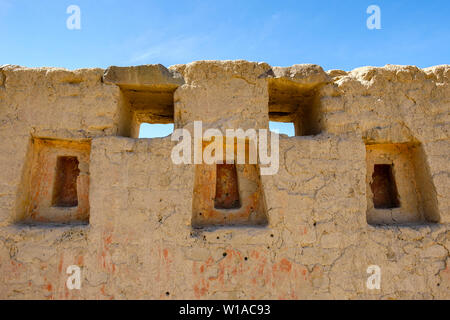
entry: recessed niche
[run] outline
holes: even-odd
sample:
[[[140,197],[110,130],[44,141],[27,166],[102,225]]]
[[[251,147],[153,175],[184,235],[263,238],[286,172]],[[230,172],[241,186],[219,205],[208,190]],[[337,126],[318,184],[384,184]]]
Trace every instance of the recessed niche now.
[[[400,207],[395,179],[393,172],[393,165],[389,164],[375,164],[374,167],[372,178],[370,185],[373,196],[373,203],[375,209],[387,209],[398,208]]]
[[[320,107],[319,88],[316,86],[305,85],[282,79],[269,79],[269,120],[273,122],[293,123],[295,130],[295,136],[307,136],[320,134],[322,130],[320,112]]]
[[[216,191],[214,205],[214,209],[239,209],[241,206],[240,202],[237,176],[236,165],[234,164],[216,164]]]
[[[54,222],[62,223],[69,222],[87,222],[89,218],[89,171],[90,141],[73,141],[46,139],[33,138],[31,145],[32,149],[29,170],[25,183],[28,196],[24,202],[22,212],[18,219],[19,221]]]
[[[266,213],[266,206],[261,183],[259,166],[256,164],[228,164],[224,159],[223,163],[211,164],[199,164],[195,166],[195,175],[193,199],[192,227],[220,226],[262,226],[267,225],[268,221]],[[248,160],[248,153],[245,158]]]
[[[401,224],[435,222],[439,222],[440,218],[437,207],[436,192],[430,176],[425,154],[420,144],[406,143],[404,144],[374,144],[366,146],[367,158],[367,220],[369,224]]]
[[[58,207],[78,207],[77,182],[80,171],[79,168],[79,162],[77,157],[72,157],[62,156],[57,158],[56,172],[54,180],[53,197],[53,206]]]

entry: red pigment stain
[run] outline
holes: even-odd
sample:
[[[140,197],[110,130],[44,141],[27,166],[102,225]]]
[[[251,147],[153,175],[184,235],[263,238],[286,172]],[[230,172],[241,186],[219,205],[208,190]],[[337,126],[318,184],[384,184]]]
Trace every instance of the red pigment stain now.
[[[109,246],[112,242],[112,235],[110,234],[107,235],[105,231],[104,233],[103,238],[103,249],[101,254],[100,257],[101,264],[103,268],[109,272],[115,272],[115,266],[112,262],[111,260],[111,256],[109,252]]]
[[[60,261],[58,267],[58,272],[60,273],[62,272],[63,262],[63,255],[61,255]]]
[[[257,259],[259,258],[259,253],[256,251],[252,251],[250,255],[252,258]]]
[[[284,259],[280,261],[280,270],[284,272],[290,272],[292,268],[292,264],[286,259]]]
[[[76,263],[77,263],[78,266],[82,266],[84,264],[84,260],[83,256],[79,256]]]
[[[206,266],[208,266],[212,265],[214,261],[211,255],[205,263],[206,263]]]
[[[106,237],[104,241],[106,245],[107,244],[108,245],[112,243],[112,236],[110,235]]]
[[[193,263],[192,273],[196,279],[193,285],[194,296],[198,299],[207,294],[212,290],[220,290],[227,289],[228,285],[226,278],[231,276],[239,281],[245,281],[254,286],[258,286],[258,279],[265,277],[265,283],[269,284],[271,276],[269,272],[265,272],[267,259],[258,252],[254,250],[249,253],[248,257],[255,261],[256,264],[248,264],[245,260],[243,255],[240,251],[227,248],[225,257],[216,262],[211,255],[204,263]],[[286,260],[272,266],[274,271],[290,272],[292,268],[291,263]],[[205,277],[209,268],[213,268],[212,270],[215,276]]]
[[[105,259],[106,257],[106,253],[103,251],[101,255],[103,268],[107,269],[106,268],[106,263]]]
[[[109,246],[112,242],[112,236],[109,232],[105,231],[104,231],[102,236],[103,240],[103,248],[100,255],[99,256],[100,263],[103,269],[107,270],[109,272],[114,272],[115,269],[112,262],[111,261],[111,257],[109,251]],[[83,263],[83,260],[80,261]],[[81,259],[83,259],[82,256]]]
[[[21,263],[18,263],[13,260],[11,260],[11,264],[14,268],[14,270],[18,270],[16,269],[23,266],[22,265]]]
[[[259,263],[257,272],[259,276],[263,276],[264,271],[266,263],[266,259],[264,258],[260,264]]]
[[[195,296],[197,299],[200,298],[200,293],[199,289],[197,285],[194,285],[194,292]]]
[[[209,287],[209,283],[205,283],[207,282],[204,280],[202,280],[200,286],[194,285],[194,292],[196,297],[199,298],[205,295],[208,291]]]

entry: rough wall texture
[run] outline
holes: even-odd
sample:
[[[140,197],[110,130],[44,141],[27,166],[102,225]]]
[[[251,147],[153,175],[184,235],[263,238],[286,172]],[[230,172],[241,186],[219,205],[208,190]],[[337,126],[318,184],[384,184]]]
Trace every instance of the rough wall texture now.
[[[166,69],[160,65],[73,71],[49,68],[31,69],[14,66],[0,66],[0,299],[235,299],[378,299],[383,298],[450,299],[450,176],[450,65],[424,69],[408,66],[365,67],[348,72],[337,70],[325,72],[317,65],[300,65],[284,68],[243,61],[201,61]],[[261,227],[239,226],[193,228],[193,218],[196,165],[174,165],[169,157],[175,144],[170,138],[136,139],[139,121],[169,122],[171,116],[177,128],[193,129],[193,121],[202,120],[205,128],[268,128],[268,121],[292,121],[296,126],[296,137],[280,136],[280,169],[276,175],[258,177],[268,223]],[[51,151],[44,157],[80,156],[80,171],[88,182],[78,182],[78,199],[88,204],[88,218],[73,219],[72,208],[60,208],[63,217],[72,217],[65,223],[55,223],[53,219],[33,219],[33,198],[49,199],[54,180],[56,158],[40,166],[39,145],[43,141],[65,148]],[[398,188],[400,208],[374,209],[371,185],[375,163],[392,166]],[[66,268],[71,265],[81,266],[82,290],[68,290]],[[369,265],[379,265],[382,271],[381,290],[369,290],[366,286]],[[35,171],[48,172],[42,194],[36,195]],[[87,144],[90,154],[88,164],[73,146]],[[59,217],[53,207],[50,218]]]

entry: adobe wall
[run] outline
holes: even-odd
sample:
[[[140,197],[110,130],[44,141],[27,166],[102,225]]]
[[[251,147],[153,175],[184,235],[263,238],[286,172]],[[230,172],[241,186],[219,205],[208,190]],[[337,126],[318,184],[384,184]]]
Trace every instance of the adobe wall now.
[[[32,69],[14,66],[0,66],[0,271],[0,299],[417,299],[450,299],[450,200],[449,155],[450,65],[424,69],[408,66],[364,67],[349,72],[334,70],[326,72],[316,65],[299,65],[283,68],[245,61],[201,61],[167,68],[160,65],[70,71],[51,68]],[[196,208],[194,193],[203,191],[196,186],[198,165],[174,165],[171,159],[172,148],[178,143],[170,138],[137,139],[139,122],[175,123],[175,127],[193,131],[193,121],[201,120],[205,128],[267,129],[269,120],[296,123],[296,137],[280,136],[280,166],[277,175],[256,176],[260,187],[255,189],[264,204],[265,225],[231,224],[194,227]],[[77,186],[79,206],[88,203],[88,217],[54,205],[55,156],[76,156],[80,159]],[[399,208],[374,208],[373,166],[378,164],[391,166],[397,185]],[[68,290],[66,268],[71,265],[81,266],[82,290]],[[369,290],[366,286],[369,265],[381,266],[381,290]],[[64,148],[71,145],[89,146],[72,154]],[[247,168],[237,169],[238,180],[244,178]],[[62,222],[54,219],[59,214],[70,219]],[[56,147],[45,153],[42,144]],[[37,219],[51,212],[47,219]]]

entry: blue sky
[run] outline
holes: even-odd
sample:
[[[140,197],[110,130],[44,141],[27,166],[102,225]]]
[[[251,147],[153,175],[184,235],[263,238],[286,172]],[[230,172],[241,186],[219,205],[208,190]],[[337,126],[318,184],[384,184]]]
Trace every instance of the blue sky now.
[[[46,66],[64,67],[70,69],[116,65],[120,66],[159,63],[167,66],[205,59],[211,60],[240,59],[266,62],[274,66],[287,66],[300,63],[313,63],[321,65],[325,70],[334,69],[350,70],[364,65],[381,66],[388,64],[410,64],[422,67],[450,63],[450,0],[396,0],[282,1],[249,0],[231,1],[213,1],[89,0],[0,0],[0,64],[17,64],[31,67]],[[67,15],[66,10],[69,5],[78,5],[81,10],[81,30],[67,30],[66,25]],[[367,7],[374,4],[381,8],[381,30],[370,30],[366,27]]]
[[[152,63],[161,63],[167,66],[202,59],[245,59],[253,61],[264,61],[275,66],[286,66],[298,63],[318,63],[326,69],[339,69],[350,70],[363,65],[412,64],[421,67],[450,63],[450,0],[413,1],[348,0],[332,1],[267,1],[261,0],[213,1],[85,0],[0,0],[0,35],[1,39],[0,64],[18,64],[32,67],[41,66],[57,66],[72,69],[86,67],[106,67],[110,65],[134,65]],[[382,30],[369,30],[366,26],[367,15],[366,10],[370,4],[377,4],[381,9]],[[81,30],[70,30],[66,29],[67,7],[74,4],[81,8]]]

